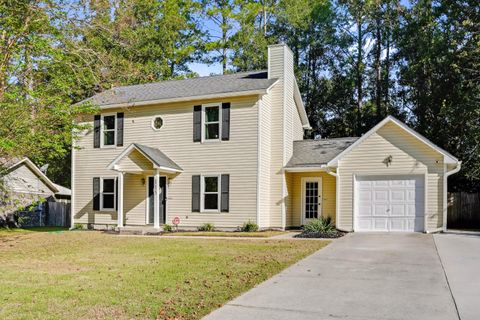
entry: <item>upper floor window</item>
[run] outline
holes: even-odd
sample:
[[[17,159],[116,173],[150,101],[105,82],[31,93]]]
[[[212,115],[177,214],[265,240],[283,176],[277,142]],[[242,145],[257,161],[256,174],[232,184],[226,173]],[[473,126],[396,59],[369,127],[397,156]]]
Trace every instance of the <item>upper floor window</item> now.
[[[203,105],[203,111],[204,115],[202,118],[204,123],[203,124],[204,129],[203,132],[203,141],[212,140],[219,140],[220,136],[221,128],[220,129],[221,124],[221,120],[220,105],[216,104],[214,105]]]
[[[115,146],[116,144],[116,114],[112,114],[110,115],[102,115],[101,136],[101,143],[102,147],[109,146]]]
[[[160,130],[163,125],[163,119],[159,116],[157,116],[152,119],[152,128],[157,131],[158,130]]]

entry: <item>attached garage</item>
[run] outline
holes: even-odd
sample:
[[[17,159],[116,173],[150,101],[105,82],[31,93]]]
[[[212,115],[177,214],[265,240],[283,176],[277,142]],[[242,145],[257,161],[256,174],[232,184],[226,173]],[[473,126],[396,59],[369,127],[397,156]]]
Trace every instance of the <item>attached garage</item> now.
[[[424,231],[425,209],[425,197],[424,176],[413,175],[411,176],[358,176],[355,180],[355,187],[354,198],[356,201],[354,209],[354,230],[359,231],[377,231],[420,232]]]
[[[349,232],[436,232],[447,229],[447,178],[460,170],[461,162],[453,156],[390,115],[360,138],[353,137],[298,141],[294,142],[293,155],[285,167],[287,199],[285,211],[287,226],[296,226],[304,224],[308,219],[317,217],[332,218],[337,229]],[[320,181],[324,181],[320,189]],[[317,179],[321,174],[322,180]]]
[[[336,225],[338,229],[346,231],[365,232],[436,232],[445,230],[447,222],[447,177],[459,171],[461,162],[453,156],[390,115],[327,163],[327,170],[336,176],[337,184],[337,198]]]

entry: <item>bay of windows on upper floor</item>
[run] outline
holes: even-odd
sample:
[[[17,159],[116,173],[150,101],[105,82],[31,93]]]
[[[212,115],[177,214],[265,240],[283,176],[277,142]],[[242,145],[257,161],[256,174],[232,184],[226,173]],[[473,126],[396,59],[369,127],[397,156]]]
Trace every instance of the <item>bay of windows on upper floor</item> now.
[[[202,143],[226,141],[230,140],[230,103],[215,103],[193,106],[193,142],[198,142]],[[124,135],[129,133],[124,131],[124,112],[117,113],[107,113],[94,116],[94,148],[106,148],[123,147]],[[150,127],[146,127],[145,130],[152,130],[161,132],[164,125],[164,119],[158,115],[153,115],[150,123]]]

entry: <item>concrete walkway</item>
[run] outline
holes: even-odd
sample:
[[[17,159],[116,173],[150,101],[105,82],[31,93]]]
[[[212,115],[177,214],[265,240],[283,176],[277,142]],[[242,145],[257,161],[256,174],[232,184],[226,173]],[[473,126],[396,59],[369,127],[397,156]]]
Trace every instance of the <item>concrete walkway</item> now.
[[[461,320],[475,320],[480,319],[480,233],[470,233],[460,232],[458,233],[439,234],[434,236],[435,242],[445,270],[460,316]]]
[[[235,320],[240,319],[303,319],[307,320],[334,319],[370,320],[389,319],[427,319],[448,320],[458,319],[456,308],[436,248],[432,235],[416,234],[349,234],[294,265],[210,314],[205,319]]]

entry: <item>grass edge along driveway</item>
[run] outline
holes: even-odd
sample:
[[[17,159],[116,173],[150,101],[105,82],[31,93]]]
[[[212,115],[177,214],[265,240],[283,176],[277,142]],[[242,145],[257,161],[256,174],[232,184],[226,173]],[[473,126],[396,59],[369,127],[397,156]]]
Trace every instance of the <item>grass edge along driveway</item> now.
[[[52,319],[198,319],[292,264],[326,245],[327,241],[238,240],[204,239],[182,239],[151,237],[120,237],[99,232],[66,232],[28,233],[21,236],[0,238],[0,313],[0,318],[19,319],[33,318]]]

